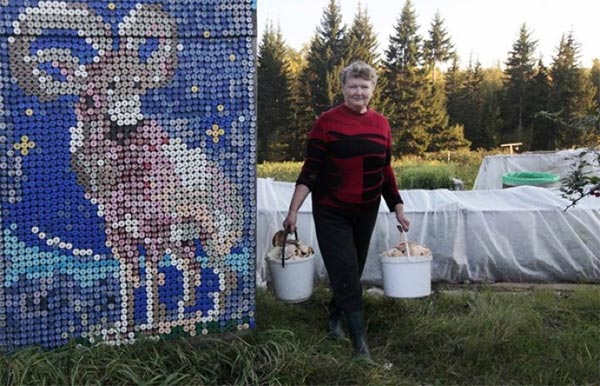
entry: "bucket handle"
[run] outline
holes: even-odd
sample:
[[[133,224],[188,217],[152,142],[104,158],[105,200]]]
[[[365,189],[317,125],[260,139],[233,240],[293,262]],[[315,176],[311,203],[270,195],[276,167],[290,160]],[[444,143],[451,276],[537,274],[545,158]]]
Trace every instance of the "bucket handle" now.
[[[282,267],[285,267],[285,250],[286,244],[290,243],[291,244],[297,244],[298,242],[297,230],[298,229],[294,230],[295,241],[292,241],[288,242],[287,239],[289,234],[291,234],[291,233],[287,227],[284,231],[284,238],[282,247],[281,260]]]
[[[407,233],[404,229],[402,225],[397,225],[397,229],[398,229],[405,244],[407,258],[410,262],[411,261],[413,260],[410,251],[407,235]]]

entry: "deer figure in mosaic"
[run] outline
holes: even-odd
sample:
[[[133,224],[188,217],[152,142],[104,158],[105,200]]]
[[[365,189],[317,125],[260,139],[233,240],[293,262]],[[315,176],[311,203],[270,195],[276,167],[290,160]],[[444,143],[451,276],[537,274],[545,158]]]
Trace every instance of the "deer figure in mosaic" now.
[[[142,112],[142,98],[148,90],[164,87],[171,81],[178,67],[178,39],[176,21],[159,4],[137,4],[118,26],[118,49],[113,43],[112,27],[85,3],[46,1],[25,10],[14,24],[14,33],[9,39],[9,56],[11,73],[25,93],[37,96],[40,102],[52,101],[63,95],[76,95],[79,99],[74,103],[75,125],[70,128],[71,167],[85,191],[86,198],[97,206],[99,215],[104,218],[106,243],[120,263],[121,281],[121,319],[117,325],[127,338],[135,337],[134,298],[136,289],[145,285],[147,304],[146,325],[140,327],[156,333],[165,311],[159,300],[159,287],[164,280],[159,271],[159,261],[169,254],[183,275],[184,298],[179,305],[181,313],[195,302],[195,289],[202,282],[195,241],[199,240],[211,267],[219,276],[221,292],[214,299],[214,309],[208,316],[196,311],[196,322],[214,320],[226,306],[226,298],[237,285],[237,274],[224,260],[242,236],[243,220],[243,202],[236,186],[226,175],[218,163],[208,158],[200,149],[191,149],[178,138],[171,138],[162,125]],[[85,63],[66,47],[32,49],[32,45],[41,35],[57,29],[75,30],[96,52],[90,63]],[[157,42],[151,52],[141,56],[141,47],[151,39]],[[141,254],[145,257],[144,278],[140,273]],[[182,324],[190,318],[180,317]]]

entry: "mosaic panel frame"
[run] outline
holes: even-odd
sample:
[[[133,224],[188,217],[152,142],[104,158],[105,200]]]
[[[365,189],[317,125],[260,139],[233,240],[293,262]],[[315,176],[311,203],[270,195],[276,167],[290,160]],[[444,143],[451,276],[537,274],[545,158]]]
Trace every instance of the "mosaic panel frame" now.
[[[0,0],[0,350],[7,351],[26,346],[58,347],[74,339],[118,344],[132,341],[141,336],[167,337],[190,336],[254,328],[256,197],[255,147],[256,139],[255,94],[256,2],[252,0],[190,0],[56,1]]]

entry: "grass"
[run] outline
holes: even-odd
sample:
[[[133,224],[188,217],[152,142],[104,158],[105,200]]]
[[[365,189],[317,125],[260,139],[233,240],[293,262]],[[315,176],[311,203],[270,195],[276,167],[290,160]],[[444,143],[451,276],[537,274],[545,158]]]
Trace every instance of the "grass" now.
[[[399,181],[400,189],[417,189],[449,188],[453,186],[449,181],[450,177],[462,180],[467,191],[473,187],[481,162],[486,155],[496,154],[500,151],[465,151],[449,152],[427,153],[422,157],[407,156],[393,161],[392,166]],[[302,162],[265,162],[257,166],[257,176],[261,178],[273,178],[278,181],[295,182],[302,166]]]
[[[323,285],[319,285],[310,301],[293,305],[279,303],[267,290],[259,290],[257,296],[257,330],[231,339],[207,338],[195,346],[183,341],[156,342],[144,341],[124,347],[70,345],[52,352],[31,348],[0,356],[0,384],[7,385],[331,385],[525,385],[593,385],[600,381],[600,289],[596,286],[580,286],[572,291],[549,291],[494,292],[490,290],[440,291],[425,299],[399,300],[365,294],[369,341],[376,366],[367,368],[351,360],[349,341],[336,342],[323,337],[329,292]]]

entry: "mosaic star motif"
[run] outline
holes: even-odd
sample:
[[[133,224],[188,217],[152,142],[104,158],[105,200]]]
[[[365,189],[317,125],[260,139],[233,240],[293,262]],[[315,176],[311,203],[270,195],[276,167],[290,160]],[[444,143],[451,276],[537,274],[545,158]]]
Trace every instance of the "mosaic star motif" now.
[[[214,143],[218,143],[219,141],[219,137],[225,134],[224,130],[221,128],[216,124],[212,125],[211,129],[207,130],[207,135],[211,136]]]
[[[21,152],[22,155],[24,156],[28,155],[30,149],[36,148],[35,147],[35,142],[29,140],[29,138],[27,135],[23,135],[21,138],[20,142],[14,144],[13,147]]]

